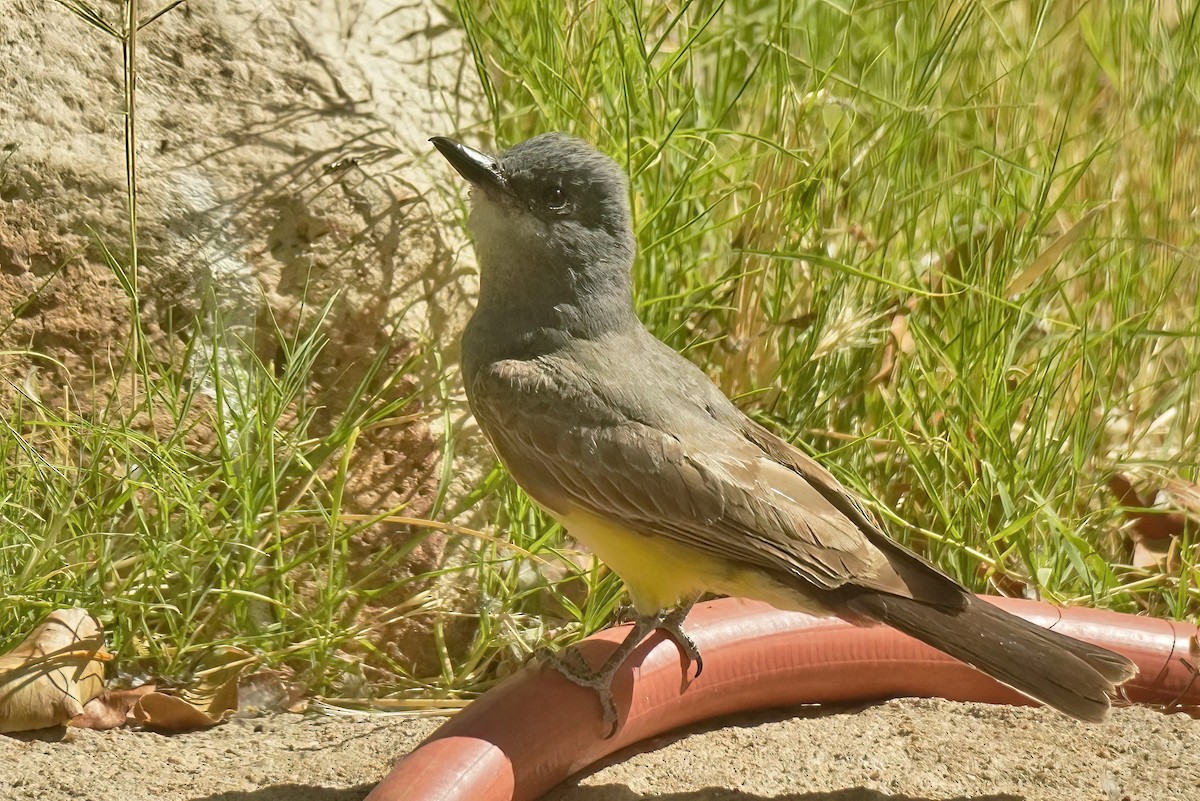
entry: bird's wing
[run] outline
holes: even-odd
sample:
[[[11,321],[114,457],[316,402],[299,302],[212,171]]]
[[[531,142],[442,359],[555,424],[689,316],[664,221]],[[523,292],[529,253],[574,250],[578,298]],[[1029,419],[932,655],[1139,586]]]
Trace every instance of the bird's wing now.
[[[919,555],[887,536],[874,516],[864,507],[860,499],[850,492],[830,473],[812,458],[776,435],[739,413],[739,420],[731,422],[747,440],[759,448],[771,459],[796,474],[824,499],[852,522],[872,546],[884,554],[895,573],[899,576],[907,591],[903,594],[918,600],[946,607],[959,608],[963,606],[966,589]]]
[[[510,471],[534,498],[552,510],[581,509],[647,535],[664,536],[705,553],[803,580],[819,589],[832,590],[849,583],[911,598],[913,593],[887,556],[864,531],[860,515],[829,500],[827,488],[841,486],[815,463],[800,462],[802,470],[779,460],[739,430],[702,413],[671,430],[629,414],[614,413],[612,403],[598,403],[579,382],[565,382],[573,394],[568,396],[550,373],[537,373],[540,385],[511,398],[511,376],[481,376],[480,381],[499,381],[507,386],[477,386],[476,396],[507,401],[477,403],[476,413]],[[680,401],[681,416],[697,411]]]

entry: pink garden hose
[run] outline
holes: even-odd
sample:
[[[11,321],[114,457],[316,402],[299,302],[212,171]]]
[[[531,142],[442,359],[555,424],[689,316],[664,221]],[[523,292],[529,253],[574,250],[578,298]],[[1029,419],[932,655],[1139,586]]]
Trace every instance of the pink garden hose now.
[[[532,801],[566,778],[621,748],[679,727],[737,712],[805,704],[840,704],[907,696],[1015,704],[1032,702],[981,673],[888,627],[856,628],[838,620],[779,611],[764,604],[736,599],[723,599],[695,606],[684,625],[704,655],[704,673],[685,688],[681,656],[674,642],[657,633],[640,646],[617,675],[613,687],[621,723],[615,735],[607,740],[595,692],[575,685],[550,669],[527,668],[494,688],[449,721],[398,763],[366,801]],[[1130,702],[1175,706],[1193,711],[1200,707],[1200,683],[1193,666],[1200,658],[1197,627],[1186,623],[1080,608],[1060,608],[1038,602],[988,597],[991,602],[1034,622],[1122,653],[1138,664],[1141,673],[1123,687]],[[597,665],[623,639],[626,626],[599,632],[578,645],[590,664]]]

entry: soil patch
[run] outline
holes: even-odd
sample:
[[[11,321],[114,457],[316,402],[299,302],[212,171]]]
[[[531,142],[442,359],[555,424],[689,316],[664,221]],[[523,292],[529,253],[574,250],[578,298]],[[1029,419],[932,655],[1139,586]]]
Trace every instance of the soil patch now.
[[[938,700],[899,700],[861,709],[837,711],[794,710],[724,720],[719,728],[691,729],[650,742],[643,753],[628,751],[594,772],[575,779],[550,794],[547,801],[764,801],[955,801],[966,798],[999,801],[1195,801],[1200,798],[1200,721],[1138,708],[1116,710],[1106,725],[1079,724],[1047,710],[952,703]],[[109,801],[359,801],[385,775],[395,759],[413,749],[441,721],[375,715],[308,718],[289,716],[234,722],[206,732],[172,737],[126,730],[103,733],[78,730],[39,738],[0,737],[0,797],[14,801]]]

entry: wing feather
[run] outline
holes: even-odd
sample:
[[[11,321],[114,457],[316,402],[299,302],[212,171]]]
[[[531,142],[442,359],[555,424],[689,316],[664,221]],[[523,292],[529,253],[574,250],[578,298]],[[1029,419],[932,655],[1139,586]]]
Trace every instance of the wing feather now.
[[[883,557],[853,521],[822,497],[803,477],[767,456],[760,447],[709,419],[690,426],[687,444],[659,427],[612,413],[611,405],[593,404],[576,396],[569,405],[561,402],[561,393],[549,391],[544,371],[538,392],[523,395],[519,403],[476,404],[476,414],[509,470],[536,501],[559,515],[576,508],[613,520],[639,533],[668,537],[686,546],[733,561],[800,578],[822,589],[834,589],[848,582],[885,584],[889,590],[903,592]],[[500,388],[476,388],[475,396],[495,397]],[[580,408],[598,410],[593,414],[579,414]]]

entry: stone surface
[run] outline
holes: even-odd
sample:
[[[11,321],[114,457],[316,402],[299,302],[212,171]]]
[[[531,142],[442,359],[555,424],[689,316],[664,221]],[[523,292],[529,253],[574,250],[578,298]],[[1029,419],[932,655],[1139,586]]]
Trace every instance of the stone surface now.
[[[199,347],[192,359],[196,376],[212,356],[233,367],[252,349],[267,363],[284,358],[276,333],[313,328],[328,304],[322,331],[328,339],[315,364],[310,399],[324,410],[313,423],[317,435],[335,421],[372,358],[381,352],[390,371],[430,343],[451,364],[475,288],[473,258],[458,223],[457,189],[427,138],[468,128],[484,114],[463,33],[445,5],[429,0],[248,0],[180,5],[143,29],[139,38],[138,129],[141,316],[150,346],[161,355],[198,327],[217,353]],[[122,261],[127,253],[122,57],[118,42],[54,2],[0,0],[0,318],[0,370],[17,385],[28,383],[46,402],[63,403],[69,392],[84,415],[103,400],[129,342],[129,301],[102,252],[106,246]],[[406,503],[406,513],[417,517],[430,511],[439,476],[442,409],[412,404],[395,424],[372,428],[357,440],[344,502],[346,512],[379,513]],[[445,537],[425,536],[405,567],[378,579],[385,583],[442,562]],[[377,527],[362,534],[356,552],[368,572],[379,540],[414,536],[402,527]],[[404,377],[399,392],[437,383],[431,359],[429,367]],[[118,25],[119,3],[95,4]],[[196,444],[211,443],[212,431],[195,434]],[[451,411],[457,421],[465,414],[461,403]]]

